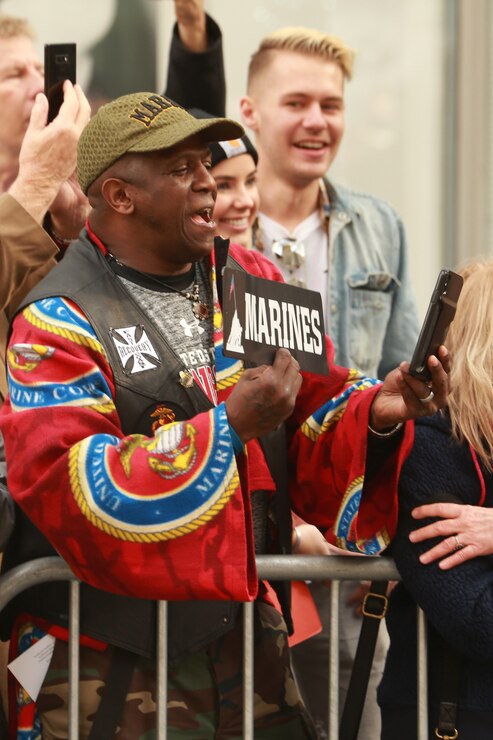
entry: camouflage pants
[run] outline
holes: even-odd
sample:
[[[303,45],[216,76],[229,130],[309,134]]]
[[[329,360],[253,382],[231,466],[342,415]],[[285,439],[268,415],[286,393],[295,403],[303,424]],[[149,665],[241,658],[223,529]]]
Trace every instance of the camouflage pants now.
[[[168,677],[168,738],[196,740],[242,739],[242,627],[240,619],[236,627],[203,650],[191,655],[169,670]],[[260,603],[256,605],[254,657],[254,704],[255,736],[256,740],[307,740],[314,737],[291,672],[285,624],[277,611],[268,605]],[[154,663],[143,658],[138,661],[126,699],[119,727],[115,735],[118,740],[151,740],[155,738],[156,718],[156,689]],[[67,737],[68,667],[68,652],[66,643],[57,641],[52,661],[37,703],[43,731],[43,740],[60,740]],[[87,738],[98,706],[111,658],[111,649],[102,653],[82,647],[80,655],[80,739]]]

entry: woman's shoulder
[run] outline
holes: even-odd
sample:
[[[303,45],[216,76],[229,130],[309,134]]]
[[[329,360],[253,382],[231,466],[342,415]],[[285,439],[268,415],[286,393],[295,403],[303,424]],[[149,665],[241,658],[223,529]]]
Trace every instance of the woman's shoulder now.
[[[449,414],[439,412],[433,416],[420,419],[415,422],[415,435],[413,447],[403,466],[399,484],[401,501],[406,500],[407,504],[416,505],[451,496],[458,497],[465,503],[477,504],[481,493],[481,484],[474,459],[468,444],[452,438]]]

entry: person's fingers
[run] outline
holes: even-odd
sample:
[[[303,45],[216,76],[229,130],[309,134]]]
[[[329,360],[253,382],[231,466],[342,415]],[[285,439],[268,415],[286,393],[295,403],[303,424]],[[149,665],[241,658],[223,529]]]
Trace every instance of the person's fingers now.
[[[409,534],[409,539],[414,543],[422,542],[429,539],[439,537],[447,537],[457,532],[457,526],[454,519],[442,519],[440,520],[416,529]]]
[[[440,407],[432,387],[423,381],[410,375],[408,371],[408,363],[401,363],[400,368],[406,390],[402,394],[408,408],[412,409],[413,416],[417,417],[434,414]]]
[[[48,101],[45,95],[41,92],[36,95],[34,104],[31,113],[30,119],[27,130],[28,132],[41,130],[46,126],[48,113]]]
[[[78,100],[73,85],[70,80],[65,80],[63,84],[63,101],[53,123],[64,124],[73,122],[76,118],[78,109]]]
[[[444,407],[447,401],[449,389],[449,378],[445,368],[437,357],[433,355],[428,359],[428,364],[431,374],[431,389],[434,394],[434,404],[437,408],[437,410]],[[446,348],[442,346],[442,353],[447,352]]]
[[[442,345],[438,348],[437,355],[446,373],[449,375],[452,363],[450,354],[446,346]]]
[[[280,379],[284,379],[285,382],[292,383],[297,376],[301,379],[299,362],[295,359],[287,349],[282,348],[277,350],[273,365],[273,370],[279,375]]]
[[[447,503],[441,502],[439,503],[425,504],[421,506],[415,507],[412,511],[413,518],[418,519],[439,517],[448,519],[455,518],[460,515],[463,510],[463,505],[452,503]]]
[[[296,361],[288,350],[284,348],[279,348],[276,352],[272,366],[275,371],[281,374],[285,372],[295,363],[297,364]],[[299,364],[298,367],[299,370]]]
[[[408,372],[408,362],[404,362],[399,365],[400,377],[396,376],[399,382],[399,386],[404,400],[408,406],[414,406],[421,403],[421,399],[425,398],[429,393],[429,389],[424,382],[411,376]],[[421,410],[421,406],[417,405],[418,410]]]
[[[271,370],[272,375],[271,380],[273,382],[278,393],[287,397],[292,397],[297,395],[302,382],[299,364],[287,349],[282,348],[277,350]]]
[[[289,364],[286,369],[286,375],[292,376],[292,377],[296,376],[300,376],[301,378],[301,369],[299,363],[295,358],[291,358],[291,362]]]
[[[458,538],[458,535],[452,534],[447,534],[439,543],[420,555],[419,559],[422,564],[428,564],[438,559],[444,558],[463,549],[464,545],[461,539]]]
[[[457,547],[456,536],[452,536],[447,538],[430,550],[420,555],[419,560],[423,565],[427,565],[438,560],[440,561],[438,564],[441,569],[447,570],[461,564],[477,555],[475,548],[469,545],[463,545]]]
[[[476,553],[472,547],[467,546],[455,552],[451,555],[443,559],[438,563],[438,567],[442,570],[448,570],[462,564],[468,560],[476,557]]]
[[[77,98],[79,105],[75,122],[76,126],[81,130],[83,129],[90,119],[91,115],[91,109],[90,104],[81,87],[77,84],[75,84],[74,89],[75,94]]]
[[[253,381],[257,379],[264,373],[270,370],[271,366],[263,364],[253,368],[248,368],[244,370],[241,377],[245,381]]]

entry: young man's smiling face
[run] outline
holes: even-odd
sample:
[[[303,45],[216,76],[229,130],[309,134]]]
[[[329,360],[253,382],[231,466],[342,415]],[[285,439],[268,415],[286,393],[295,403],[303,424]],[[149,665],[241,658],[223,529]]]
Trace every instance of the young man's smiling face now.
[[[250,86],[250,95],[241,102],[245,122],[255,133],[261,168],[267,167],[295,187],[303,187],[326,173],[337,153],[344,130],[344,75],[340,66],[335,62],[324,58],[291,51],[278,50],[270,52],[270,59],[266,67],[259,71]]]

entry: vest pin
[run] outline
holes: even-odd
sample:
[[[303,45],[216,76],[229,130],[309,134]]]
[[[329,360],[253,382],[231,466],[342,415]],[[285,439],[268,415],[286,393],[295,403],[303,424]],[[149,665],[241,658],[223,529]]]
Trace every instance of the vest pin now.
[[[192,375],[187,371],[180,371],[179,376],[179,383],[185,388],[191,388],[193,385],[194,381]]]

